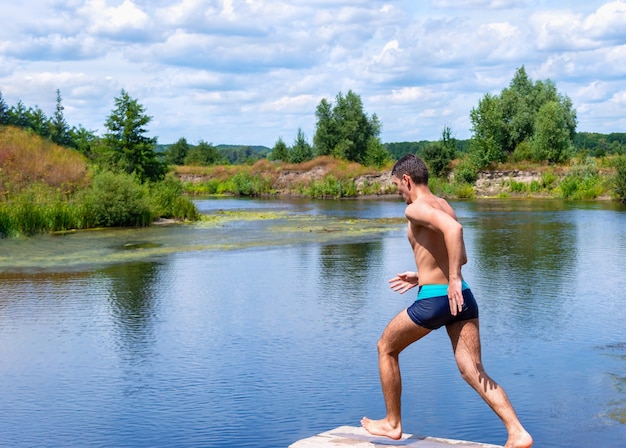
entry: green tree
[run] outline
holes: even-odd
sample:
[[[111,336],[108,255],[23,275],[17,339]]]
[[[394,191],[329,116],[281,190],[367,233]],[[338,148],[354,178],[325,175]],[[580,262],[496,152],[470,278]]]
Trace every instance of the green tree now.
[[[280,136],[272,149],[269,156],[269,160],[278,161],[282,161],[287,162],[289,159],[289,151],[287,146]]]
[[[0,90],[0,125],[5,125],[9,123],[9,109],[2,95],[2,93]]]
[[[69,146],[71,142],[70,128],[65,119],[63,112],[64,108],[62,104],[62,97],[59,89],[56,90],[56,103],[55,112],[50,122],[50,132],[49,132],[51,140],[55,143],[62,146]]]
[[[331,103],[323,97],[316,109],[316,130],[313,141],[314,145],[314,154],[317,156],[324,156],[331,155],[335,146],[337,145],[336,124]]]
[[[173,165],[183,165],[186,157],[189,151],[190,147],[186,139],[182,137],[175,143],[169,146],[165,152],[165,163]]]
[[[367,150],[364,161],[365,165],[374,167],[381,168],[389,161],[390,155],[385,146],[381,143],[379,139],[375,137],[371,137],[368,142]]]
[[[81,125],[77,127],[73,127],[70,131],[70,137],[71,141],[70,146],[75,149],[79,152],[88,157],[93,158],[93,146],[97,143],[98,139],[94,131],[88,130]]]
[[[304,133],[299,127],[298,131],[297,136],[291,149],[289,152],[289,162],[294,163],[300,163],[306,161],[311,160],[313,156],[312,147],[307,141]]]
[[[44,112],[37,106],[34,109],[30,108],[27,111],[29,126],[35,133],[45,138],[50,137],[50,132],[49,123],[48,119]]]
[[[108,160],[112,161],[115,167],[127,173],[137,175],[142,181],[163,179],[166,172],[166,165],[158,159],[155,150],[156,138],[150,138],[145,135],[147,131],[146,126],[153,118],[145,114],[145,108],[135,99],[131,98],[127,92],[122,89],[120,96],[115,99],[115,107],[106,121],[105,125],[108,130],[104,137],[104,145],[110,156]]]
[[[364,112],[361,97],[350,90],[345,96],[341,92],[336,96],[334,106],[323,98],[316,110],[317,125],[314,139],[315,155],[332,155],[339,158],[366,164],[368,149],[376,148],[376,151],[381,151],[371,139],[378,139],[381,131],[381,125],[375,113],[370,117]]]
[[[566,160],[569,156],[572,140],[568,125],[568,117],[564,114],[563,110],[556,101],[551,101],[544,104],[540,109],[535,120],[534,133],[531,139],[531,149],[532,155],[535,160],[546,160],[551,163],[560,163]]]
[[[447,126],[445,126],[442,132],[442,137],[438,142],[434,142],[425,148],[423,154],[424,160],[428,165],[431,171],[435,177],[443,177],[447,175],[449,171],[449,167],[450,163],[454,158],[456,154],[456,139],[452,138],[451,129]]]
[[[549,122],[559,123],[563,128],[562,136],[570,141],[564,146],[571,146],[575,134],[576,122],[576,113],[572,106],[571,100],[566,96],[559,94],[553,82],[549,80],[533,82],[527,75],[523,65],[516,72],[508,88],[504,89],[499,96],[487,94],[480,100],[477,108],[473,108],[470,114],[473,134],[470,144],[470,156],[477,167],[482,168],[496,162],[503,162],[522,144],[546,142],[546,135],[538,140],[534,134],[547,126]],[[555,103],[545,109],[539,114],[543,107],[549,103]],[[552,150],[542,150],[546,155]],[[548,119],[545,114],[553,114]],[[537,120],[543,122],[538,125]]]
[[[190,148],[184,160],[184,164],[186,165],[207,166],[218,163],[221,159],[221,154],[213,145],[202,140],[200,140],[197,146],[194,146]]]
[[[9,121],[8,119],[8,124],[23,128],[29,128],[30,124],[28,113],[28,111],[20,98],[15,106],[10,107],[8,113]]]
[[[239,146],[220,145],[217,148],[220,153],[222,161],[221,163],[238,164],[253,164],[261,158],[261,153],[252,146],[247,145]]]
[[[477,109],[472,109],[470,113],[470,119],[472,123],[472,129],[473,135],[470,146],[470,156],[477,167],[484,167],[494,162],[503,162],[506,158],[505,143],[507,139],[506,128],[500,108],[499,98],[497,96],[486,94],[479,104]]]

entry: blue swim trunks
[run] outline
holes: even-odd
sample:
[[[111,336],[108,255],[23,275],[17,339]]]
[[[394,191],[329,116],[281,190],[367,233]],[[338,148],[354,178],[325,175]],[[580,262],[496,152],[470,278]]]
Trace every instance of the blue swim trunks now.
[[[451,314],[447,292],[448,288],[447,284],[420,285],[417,299],[407,310],[409,317],[418,325],[433,330],[452,323],[471,319],[478,318],[478,306],[468,284],[463,280],[462,287],[462,292],[464,300],[462,311],[455,316]]]

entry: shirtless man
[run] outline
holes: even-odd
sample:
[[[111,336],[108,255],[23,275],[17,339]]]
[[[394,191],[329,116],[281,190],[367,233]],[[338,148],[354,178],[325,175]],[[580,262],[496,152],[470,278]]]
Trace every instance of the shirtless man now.
[[[450,338],[457,365],[464,380],[473,387],[504,423],[509,436],[504,448],[527,448],[532,446],[533,439],[520,422],[504,390],[487,375],[482,364],[479,330],[478,307],[470,289],[462,277],[461,268],[467,261],[462,229],[451,206],[443,199],[433,195],[428,186],[428,171],[422,160],[412,155],[407,155],[397,162],[392,171],[392,179],[407,204],[405,214],[408,220],[408,238],[412,248],[418,272],[404,272],[388,281],[395,292],[403,293],[419,285],[418,298],[413,304],[390,321],[378,342],[379,368],[387,415],[384,419],[374,420],[364,417],[360,423],[369,433],[397,440],[402,437],[401,412],[401,378],[398,359],[400,352],[432,331],[445,325]]]

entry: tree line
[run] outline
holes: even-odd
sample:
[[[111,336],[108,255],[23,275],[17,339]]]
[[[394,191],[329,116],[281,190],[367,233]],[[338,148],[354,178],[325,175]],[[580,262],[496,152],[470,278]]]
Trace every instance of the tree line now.
[[[417,154],[425,159],[435,177],[445,177],[450,173],[453,159],[458,159],[455,169],[455,177],[471,184],[476,178],[478,172],[504,162],[519,162],[525,160],[554,164],[565,163],[575,154],[597,156],[626,154],[626,134],[576,133],[577,117],[570,98],[559,92],[552,80],[532,81],[523,66],[517,69],[509,85],[498,94],[485,94],[470,112],[472,137],[467,140],[457,140],[449,126],[444,126],[439,141],[382,143],[380,139],[382,124],[375,113],[371,115],[364,111],[361,96],[350,90],[345,95],[340,91],[333,100],[323,98],[315,109],[316,125],[311,143],[299,128],[291,146],[280,137],[268,152],[248,147],[219,148],[203,140],[194,145],[183,137],[171,145],[157,145],[156,138],[147,137],[147,126],[151,119],[142,105],[123,90],[115,100],[115,107],[105,122],[106,132],[102,138],[80,126],[71,128],[64,119],[61,93],[57,90],[56,110],[49,119],[39,107],[28,108],[19,100],[16,106],[8,107],[0,94],[0,124],[9,124],[30,129],[56,143],[76,149],[100,165],[132,173],[143,180],[158,180],[163,178],[169,165],[207,165],[252,163],[264,157],[274,161],[301,163],[325,155],[379,168],[407,153]]]

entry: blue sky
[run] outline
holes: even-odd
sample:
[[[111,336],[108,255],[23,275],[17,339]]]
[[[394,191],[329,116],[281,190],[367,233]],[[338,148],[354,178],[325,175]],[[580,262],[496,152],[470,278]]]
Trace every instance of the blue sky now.
[[[300,127],[311,142],[315,129],[315,109],[322,98],[333,100],[339,92],[351,90],[361,96],[367,114],[377,114],[383,126],[381,137],[383,142],[438,140],[445,125],[459,138],[471,137],[469,113],[486,93],[499,94],[522,64],[533,81],[552,79],[560,93],[570,97],[578,115],[578,130],[603,133],[626,132],[626,1],[482,0],[381,1],[375,0],[29,0],[23,3],[3,1],[0,5],[0,91],[9,106],[21,99],[27,107],[40,106],[49,116],[54,112],[56,89],[60,89],[67,121],[102,134],[105,120],[122,88],[144,105],[153,119],[147,129],[162,143],[172,143],[184,136],[190,143],[205,142],[272,146],[280,136],[291,145]]]

